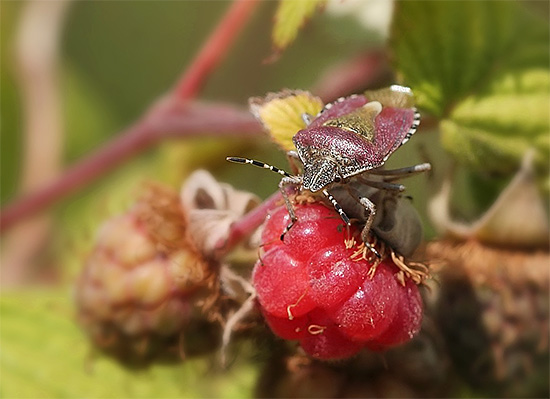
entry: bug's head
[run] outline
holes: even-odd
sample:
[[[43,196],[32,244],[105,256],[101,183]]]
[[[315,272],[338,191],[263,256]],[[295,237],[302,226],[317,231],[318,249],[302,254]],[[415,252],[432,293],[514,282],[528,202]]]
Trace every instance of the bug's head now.
[[[302,188],[309,190],[312,192],[316,192],[322,189],[332,183],[340,181],[340,178],[338,172],[338,165],[329,159],[321,159],[310,165],[305,165],[304,170]]]

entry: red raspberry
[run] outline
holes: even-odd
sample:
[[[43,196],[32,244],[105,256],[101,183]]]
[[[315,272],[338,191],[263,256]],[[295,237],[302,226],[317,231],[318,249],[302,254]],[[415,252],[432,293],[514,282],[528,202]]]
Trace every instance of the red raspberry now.
[[[277,209],[268,217],[262,236],[262,243],[265,253],[257,263],[253,273],[253,282],[256,289],[259,304],[268,324],[274,333],[284,339],[298,340],[303,349],[312,356],[321,359],[339,359],[352,356],[366,346],[378,350],[405,342],[413,337],[419,330],[422,317],[422,302],[416,285],[409,281],[401,285],[395,275],[400,270],[388,259],[382,260],[372,278],[367,275],[373,265],[364,259],[357,260],[350,258],[358,248],[346,248],[344,240],[347,236],[345,226],[336,212],[320,203],[295,206],[298,220],[281,241],[281,236],[290,221],[287,209],[283,206]],[[349,233],[358,240],[360,233],[353,226]]]
[[[383,350],[389,347],[395,346],[408,341],[414,337],[419,332],[421,324],[423,312],[423,306],[421,297],[416,285],[412,281],[407,280],[404,289],[400,289],[396,291],[399,296],[396,315],[387,329],[371,343],[367,345],[371,350]]]
[[[310,257],[305,267],[308,273],[310,289],[309,293],[319,307],[326,309],[330,309],[339,306],[353,295],[365,280],[369,267],[365,267],[364,263],[354,261],[350,258],[351,252],[348,251],[342,252],[343,241],[335,245],[333,245],[322,249],[316,254]],[[316,232],[321,232],[324,230],[316,230]]]
[[[265,309],[260,306],[260,308],[268,325],[275,334],[284,339],[291,340],[299,340],[305,338],[308,333],[307,331],[310,324],[310,319],[309,314],[297,317],[295,317],[291,320],[287,317],[277,317],[265,311]]]
[[[307,294],[309,290],[308,276],[306,270],[302,267],[302,263],[294,258],[290,253],[275,248],[266,253],[256,265],[253,275],[257,293],[260,301],[265,310],[277,317],[287,318],[291,320],[295,317],[303,315],[312,310],[316,306],[311,297]],[[270,298],[266,301],[262,301],[263,298]]]
[[[305,336],[299,342],[303,349],[310,355],[319,359],[329,360],[334,359],[343,359],[354,355],[360,351],[363,345],[362,343],[351,340],[342,333],[340,328],[331,318],[327,312],[321,309],[316,309],[308,314],[309,320],[309,326],[307,327]]]

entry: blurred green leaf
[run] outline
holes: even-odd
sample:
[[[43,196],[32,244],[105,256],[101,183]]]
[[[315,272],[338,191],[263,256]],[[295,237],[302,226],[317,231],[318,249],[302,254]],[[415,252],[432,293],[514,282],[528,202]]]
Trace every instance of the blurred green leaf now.
[[[0,366],[2,370],[1,396],[8,398],[119,398],[207,397],[234,398],[249,397],[257,374],[252,364],[247,365],[239,362],[226,372],[217,371],[207,359],[191,359],[179,365],[155,365],[144,371],[129,370],[102,356],[92,357],[85,336],[73,321],[72,304],[68,292],[36,291],[5,293],[0,298],[0,311],[2,315]]]
[[[80,69],[68,61],[62,71],[62,90],[65,120],[65,160],[71,163],[99,148],[111,137],[119,123],[113,111],[105,100],[96,89],[87,80],[87,76],[82,73]]]
[[[511,174],[516,170],[526,149],[533,146],[537,151],[537,163],[541,170],[548,170],[550,146],[547,138],[550,132],[549,111],[550,107],[549,34],[548,22],[534,15],[522,2],[455,1],[410,1],[398,3],[393,25],[392,44],[398,69],[404,82],[414,89],[418,105],[441,119],[442,144],[444,148],[464,164],[485,173]]]
[[[299,30],[314,12],[317,7],[325,3],[325,0],[281,0],[275,15],[275,24],[273,29],[272,38],[274,46],[280,50],[285,49],[288,45],[292,43],[297,36]]]

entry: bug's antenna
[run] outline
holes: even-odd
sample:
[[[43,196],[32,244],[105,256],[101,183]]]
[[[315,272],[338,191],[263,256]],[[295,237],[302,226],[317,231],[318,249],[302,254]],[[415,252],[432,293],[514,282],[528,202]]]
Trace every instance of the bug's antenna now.
[[[283,175],[283,176],[292,178],[295,177],[291,175],[285,171],[274,166],[255,160],[245,158],[235,157],[227,157],[226,160],[230,162],[246,164],[250,164],[254,166],[266,169],[268,169],[276,173]]]

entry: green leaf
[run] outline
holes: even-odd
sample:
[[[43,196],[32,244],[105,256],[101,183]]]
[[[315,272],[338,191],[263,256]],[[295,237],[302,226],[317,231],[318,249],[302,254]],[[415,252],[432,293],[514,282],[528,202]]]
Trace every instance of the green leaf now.
[[[296,149],[291,138],[300,130],[306,128],[306,124],[303,119],[303,114],[316,115],[322,110],[324,105],[321,99],[306,91],[296,90],[284,90],[277,93],[270,93],[265,97],[250,98],[249,102],[251,111],[268,132],[270,136],[285,152]]]
[[[0,365],[2,372],[1,396],[8,398],[162,398],[209,397],[232,398],[249,397],[257,375],[254,365],[239,362],[225,372],[215,371],[211,359],[190,359],[178,365],[154,365],[148,369],[139,371],[126,369],[110,359],[98,355],[92,357],[88,341],[74,321],[74,313],[70,294],[66,292],[37,291],[3,293],[0,299],[0,311],[2,315]]]
[[[325,3],[326,0],[281,0],[275,15],[275,23],[272,35],[273,45],[279,50],[283,50],[294,41],[297,36],[299,30],[314,12],[317,7]]]
[[[531,147],[537,149],[536,162],[540,170],[548,171],[550,147],[548,137],[550,130],[549,112],[550,106],[550,48],[548,23],[534,14],[521,2],[459,1],[409,1],[398,3],[392,29],[392,47],[395,53],[396,65],[404,83],[413,88],[418,106],[441,118],[442,146],[465,165],[485,173],[511,174],[516,170],[525,151]]]

